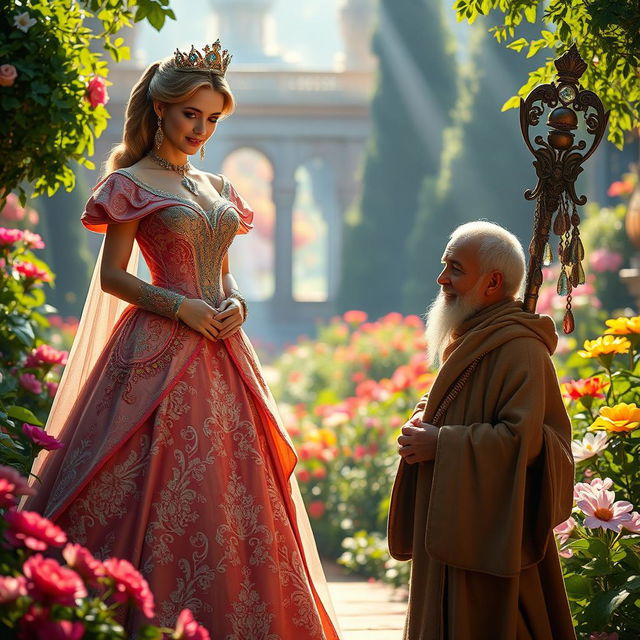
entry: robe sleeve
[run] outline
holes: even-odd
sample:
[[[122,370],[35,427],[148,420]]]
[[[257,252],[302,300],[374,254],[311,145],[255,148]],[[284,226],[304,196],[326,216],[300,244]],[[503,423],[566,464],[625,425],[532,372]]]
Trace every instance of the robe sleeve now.
[[[97,185],[85,206],[85,209],[81,217],[81,222],[87,229],[101,233],[105,233],[108,225],[136,221],[166,205],[166,199],[140,187],[132,180],[122,173],[115,172],[110,174]]]
[[[240,224],[237,233],[238,235],[248,233],[253,227],[254,212],[252,208],[236,190],[226,177],[223,178],[228,185],[228,200],[233,204],[239,215],[240,219]]]
[[[508,348],[498,349],[491,361],[491,377],[480,382],[498,389],[495,422],[460,425],[444,423],[439,432],[425,540],[426,550],[431,556],[448,565],[462,569],[506,577],[517,575],[521,570],[540,561],[545,554],[552,528],[569,517],[571,511],[574,470],[570,447],[571,425],[562,401],[556,374],[545,346],[535,338],[522,338],[510,342]],[[483,403],[482,386],[478,387],[471,401],[480,408]],[[480,381],[476,375],[473,380],[478,385]]]

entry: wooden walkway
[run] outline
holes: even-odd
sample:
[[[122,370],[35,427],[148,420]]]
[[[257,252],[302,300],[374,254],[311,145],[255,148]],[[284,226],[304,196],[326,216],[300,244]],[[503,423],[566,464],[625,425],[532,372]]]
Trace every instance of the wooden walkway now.
[[[379,582],[370,582],[360,577],[346,575],[339,566],[327,564],[324,566],[334,607],[343,633],[344,640],[401,640],[406,610],[406,593],[400,593]]]

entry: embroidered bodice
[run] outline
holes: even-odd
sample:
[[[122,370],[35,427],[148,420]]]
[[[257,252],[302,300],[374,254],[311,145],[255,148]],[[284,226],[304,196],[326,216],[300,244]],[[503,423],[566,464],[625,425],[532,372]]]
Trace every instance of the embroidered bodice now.
[[[184,297],[203,299],[213,306],[218,306],[224,297],[221,274],[224,257],[236,233],[246,233],[251,227],[253,212],[224,176],[220,197],[207,211],[192,200],[148,186],[126,169],[120,169],[109,176],[97,188],[87,205],[82,221],[89,229],[103,232],[108,224],[140,219],[136,238],[151,274],[153,286],[143,285],[137,306],[171,317]]]

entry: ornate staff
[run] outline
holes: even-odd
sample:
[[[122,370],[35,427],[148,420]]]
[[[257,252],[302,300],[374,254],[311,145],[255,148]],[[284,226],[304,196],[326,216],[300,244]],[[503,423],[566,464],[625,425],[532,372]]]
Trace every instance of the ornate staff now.
[[[570,333],[575,329],[571,304],[573,288],[585,282],[585,274],[581,263],[584,257],[584,250],[579,231],[580,218],[576,207],[586,204],[586,195],[578,197],[575,190],[575,181],[583,169],[581,165],[593,154],[603,137],[609,117],[598,95],[581,87],[579,80],[587,67],[575,44],[554,62],[559,76],[555,82],[539,85],[530,92],[526,99],[520,101],[520,124],[525,143],[535,158],[534,163],[538,180],[534,190],[525,190],[524,197],[528,200],[536,200],[533,235],[529,248],[530,255],[526,281],[523,308],[531,313],[535,311],[539,289],[543,281],[542,266],[550,264],[553,258],[549,237],[551,229],[559,237],[558,256],[561,268],[557,284],[557,294],[567,297],[566,310],[563,321],[563,332]],[[551,130],[545,140],[541,134],[534,137],[535,149],[530,140],[531,129],[539,124],[546,107],[552,109],[546,124]],[[586,133],[592,136],[591,144],[586,153],[587,141],[581,140],[574,144],[575,134],[579,121],[577,112],[583,112]]]

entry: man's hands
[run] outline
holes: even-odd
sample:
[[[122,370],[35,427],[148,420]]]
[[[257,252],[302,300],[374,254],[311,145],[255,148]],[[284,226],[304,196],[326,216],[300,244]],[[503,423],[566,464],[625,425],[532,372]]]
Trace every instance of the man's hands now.
[[[223,301],[218,310],[203,300],[185,298],[179,308],[176,316],[191,328],[213,341],[230,337],[240,328],[244,320],[241,304],[233,298],[228,298]]]
[[[438,428],[431,424],[422,422],[420,418],[416,417],[410,422],[404,425],[402,429],[402,435],[398,436],[399,453],[408,464],[435,460],[436,452],[438,433]]]

